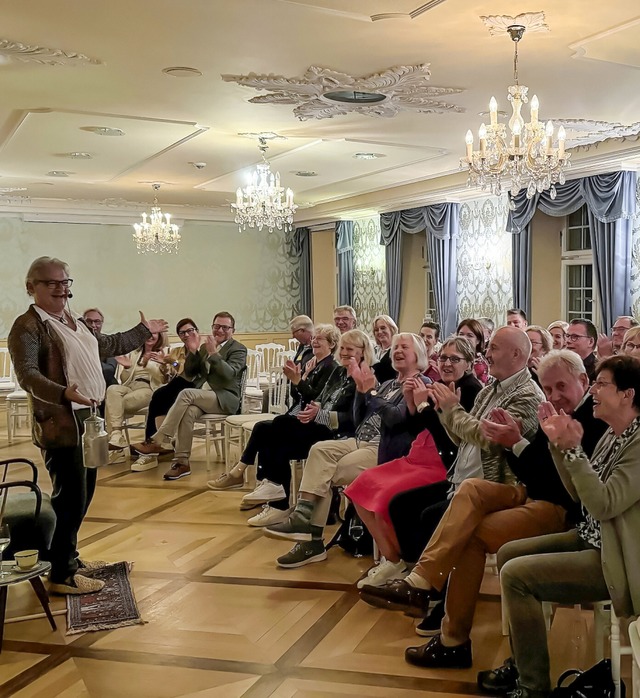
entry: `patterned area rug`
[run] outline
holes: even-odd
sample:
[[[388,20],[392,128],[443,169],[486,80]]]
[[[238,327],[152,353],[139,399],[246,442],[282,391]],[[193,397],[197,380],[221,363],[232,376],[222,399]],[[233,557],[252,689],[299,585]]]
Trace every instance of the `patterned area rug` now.
[[[143,624],[129,580],[129,567],[127,562],[119,562],[105,567],[94,572],[91,577],[104,581],[106,585],[100,592],[75,596],[67,596],[67,635],[91,631],[108,630],[136,624]]]

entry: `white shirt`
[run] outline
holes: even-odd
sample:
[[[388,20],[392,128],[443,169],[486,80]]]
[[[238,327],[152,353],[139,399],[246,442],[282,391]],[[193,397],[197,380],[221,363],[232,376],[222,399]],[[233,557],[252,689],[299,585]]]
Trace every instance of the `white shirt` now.
[[[44,322],[48,323],[59,336],[63,344],[66,362],[66,375],[69,386],[77,384],[79,392],[88,398],[94,400],[98,403],[103,401],[106,390],[106,383],[102,372],[97,339],[84,323],[79,320],[80,316],[71,313],[76,323],[75,332],[70,325],[51,315],[34,304],[34,308]],[[86,409],[86,406],[73,402],[72,410]]]

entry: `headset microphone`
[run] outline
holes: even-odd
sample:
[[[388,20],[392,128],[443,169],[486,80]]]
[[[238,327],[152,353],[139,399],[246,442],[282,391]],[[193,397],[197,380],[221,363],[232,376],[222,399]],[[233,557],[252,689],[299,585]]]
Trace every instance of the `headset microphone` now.
[[[67,295],[67,299],[72,299],[73,297],[73,295],[70,291]]]

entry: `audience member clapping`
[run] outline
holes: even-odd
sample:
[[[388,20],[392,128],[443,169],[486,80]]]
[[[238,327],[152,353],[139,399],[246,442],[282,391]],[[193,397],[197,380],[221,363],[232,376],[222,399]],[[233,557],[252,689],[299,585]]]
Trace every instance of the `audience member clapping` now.
[[[378,315],[373,322],[372,333],[375,341],[374,352],[376,361],[373,366],[373,371],[378,381],[382,383],[395,377],[395,371],[392,365],[392,361],[390,353],[393,338],[398,332],[398,327],[391,317],[387,315]]]
[[[460,322],[456,331],[457,335],[463,337],[469,341],[474,350],[475,356],[473,369],[478,379],[485,385],[489,379],[489,368],[486,360],[483,354],[485,349],[484,331],[483,327],[478,320],[471,318],[467,318]]]
[[[634,356],[640,358],[640,327],[634,326],[625,333],[621,349],[619,353]]]
[[[539,384],[537,371],[540,360],[551,351],[553,343],[552,337],[547,330],[540,326],[535,325],[531,325],[526,328],[526,332],[530,340],[532,348],[530,357],[528,363],[528,367],[534,380]]]
[[[438,356],[435,350],[440,336],[440,327],[438,323],[429,321],[425,321],[420,328],[420,335],[424,340],[427,351],[428,366],[424,373],[429,378],[434,382],[440,380],[439,366],[437,362]]]

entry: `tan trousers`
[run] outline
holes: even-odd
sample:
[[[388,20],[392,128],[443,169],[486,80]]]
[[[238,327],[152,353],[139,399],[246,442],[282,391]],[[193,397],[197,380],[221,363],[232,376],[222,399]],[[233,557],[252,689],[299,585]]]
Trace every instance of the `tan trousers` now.
[[[485,567],[486,555],[496,553],[503,544],[511,541],[565,531],[566,509],[548,502],[527,499],[526,490],[522,485],[507,485],[476,479],[469,479],[462,482],[414,570],[436,589],[441,589],[449,576],[445,607],[446,612],[442,627],[442,636],[452,643],[461,644],[468,640]]]
[[[320,498],[315,507],[311,521],[312,525],[324,527],[330,510],[331,498],[330,494],[332,485],[345,486],[352,483],[360,472],[377,465],[378,443],[362,442],[352,438],[338,440],[318,442],[311,447],[304,470],[299,491],[316,495]]]
[[[105,399],[105,415],[107,430],[110,434],[115,429],[121,429],[125,418],[130,417],[149,405],[153,393],[148,383],[139,381],[134,381],[129,385],[113,385],[108,387]]]
[[[208,413],[221,413],[221,409],[215,392],[201,389],[190,388],[181,391],[176,401],[172,406],[157,433],[163,435],[169,439],[175,437],[175,459],[180,462],[187,463],[189,459],[192,447],[193,433],[195,421],[202,415]]]

